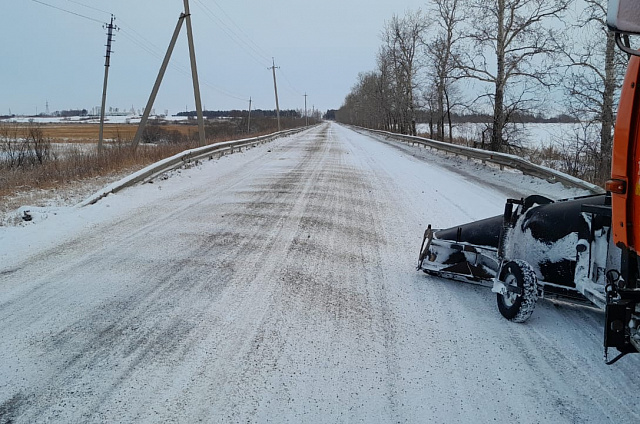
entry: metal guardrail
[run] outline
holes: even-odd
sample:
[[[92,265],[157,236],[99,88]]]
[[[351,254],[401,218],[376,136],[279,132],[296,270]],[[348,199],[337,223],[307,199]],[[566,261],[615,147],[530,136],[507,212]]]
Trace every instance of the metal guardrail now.
[[[440,150],[462,156],[496,164],[502,167],[506,167],[518,170],[525,174],[546,180],[553,183],[559,182],[566,186],[578,188],[586,190],[596,194],[600,194],[606,192],[603,188],[567,174],[544,166],[534,164],[518,156],[462,146],[419,137],[398,134],[385,131],[376,130],[359,127],[352,127],[355,129],[372,133],[388,138],[416,146],[422,146]]]
[[[137,184],[149,181],[166,172],[180,168],[194,161],[205,158],[213,159],[237,152],[269,142],[277,138],[289,136],[310,128],[304,127],[279,132],[263,136],[232,141],[218,143],[184,151],[173,156],[157,162],[142,169],[102,189],[91,196],[80,204],[81,207],[94,204],[106,196]]]

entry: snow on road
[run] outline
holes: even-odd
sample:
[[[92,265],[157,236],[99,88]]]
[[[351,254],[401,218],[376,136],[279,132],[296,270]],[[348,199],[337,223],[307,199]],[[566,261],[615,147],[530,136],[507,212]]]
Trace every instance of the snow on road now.
[[[512,173],[502,173],[414,148],[374,139],[331,123],[175,174],[171,178],[128,189],[85,208],[37,210],[35,224],[0,231],[0,422],[367,422],[555,422],[639,422],[640,416],[639,358],[632,355],[609,367],[602,362],[602,311],[556,302],[540,302],[527,324],[513,324],[501,318],[490,290],[436,278],[414,271],[423,230],[428,223],[442,227],[502,213],[505,197],[539,192],[560,197],[568,191]]]

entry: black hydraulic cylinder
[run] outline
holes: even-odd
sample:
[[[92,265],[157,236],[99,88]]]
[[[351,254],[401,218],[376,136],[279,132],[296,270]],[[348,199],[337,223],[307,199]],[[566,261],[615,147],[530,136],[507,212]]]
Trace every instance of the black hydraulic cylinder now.
[[[498,247],[499,239],[504,216],[501,215],[489,218],[446,229],[440,230],[435,233],[436,239],[468,243],[479,246]]]
[[[520,228],[515,228],[514,231],[523,231],[530,230],[534,239],[548,244],[558,241],[570,233],[577,232],[580,238],[589,238],[589,228],[582,215],[582,205],[605,205],[605,194],[543,204],[529,209],[525,213],[525,217]],[[500,215],[446,229],[439,230],[434,234],[437,239],[468,243],[480,246],[498,247],[505,216]]]

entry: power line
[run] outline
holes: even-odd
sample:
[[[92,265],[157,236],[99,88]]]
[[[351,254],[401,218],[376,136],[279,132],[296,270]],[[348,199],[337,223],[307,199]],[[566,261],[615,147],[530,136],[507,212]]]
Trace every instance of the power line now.
[[[125,24],[125,28],[121,28],[120,34],[122,35],[143,50],[157,59],[162,60],[163,58],[161,53],[159,53],[159,48],[139,33],[131,28],[129,25]],[[201,83],[208,88],[220,94],[230,98],[242,101],[246,101],[246,97],[241,97],[201,79],[200,80]],[[185,68],[171,61],[168,66],[175,71],[190,79],[192,74]],[[120,20],[121,25],[124,23]]]
[[[122,35],[140,48],[156,58],[162,60],[162,55],[159,48],[134,30],[130,28],[120,20],[121,28],[121,35]]]
[[[226,12],[220,5],[219,3],[214,0],[212,1],[218,8],[229,20],[240,32],[241,34],[245,36],[248,41],[255,47],[255,51],[268,62],[269,56],[262,56],[263,49],[249,37],[241,27],[235,23],[235,22]]]
[[[56,9],[63,12],[95,22],[100,23],[98,24],[103,24],[104,22],[78,13],[49,4],[39,0],[32,0],[32,1],[40,4],[46,6]]]
[[[215,23],[216,22],[221,26],[220,29],[235,43],[241,48],[253,59],[261,66],[263,66],[269,62],[267,56],[259,50],[260,49],[253,46],[238,34],[221,19],[205,4],[199,0],[195,0],[195,3],[204,11],[206,16]],[[251,39],[247,36],[243,35],[249,40]],[[233,23],[230,18],[228,19]],[[238,26],[234,23],[236,27]],[[255,45],[257,45],[251,41]]]
[[[110,15],[112,15],[112,13],[108,12],[86,4],[79,2],[75,0],[66,0],[69,2],[74,3],[76,4],[92,10],[96,11]]]
[[[223,21],[206,5],[198,0],[195,0],[196,4],[204,11],[206,16],[213,22],[218,24],[220,29],[229,37],[229,39],[238,45],[242,49],[254,60],[261,66],[264,66],[268,61],[262,53],[254,48],[244,40],[231,28]]]
[[[245,102],[247,101],[246,97],[240,97],[233,94],[219,87],[215,86],[212,85],[205,81],[201,80],[202,84],[211,89],[227,97],[235,99],[241,101]]]
[[[224,27],[228,31],[225,31],[230,38],[234,39],[242,48],[242,44],[251,50],[266,62],[269,62],[269,57],[263,53],[261,48],[247,35],[244,32],[241,27],[237,25],[220,5],[214,1],[214,3],[226,17],[232,25],[238,29],[239,33],[238,33],[228,25],[201,0],[194,0],[208,13],[209,17],[214,19]],[[244,40],[242,36],[245,36]]]
[[[294,93],[300,96],[303,96],[303,94],[295,88],[286,75],[286,73],[285,73],[281,70],[280,72],[283,76],[291,89],[292,89]]]
[[[162,60],[162,53],[159,53],[160,49],[154,44],[138,32],[131,26],[127,24],[120,19],[120,24],[128,28],[120,33],[140,48],[156,58]],[[34,2],[60,11],[98,23],[103,24],[103,21],[78,13],[38,0],[31,0]],[[205,81],[201,81],[203,85],[220,94],[230,98],[242,101],[246,101],[246,97],[235,95],[224,89],[216,86]],[[170,62],[169,67],[191,79],[191,73],[183,67]],[[75,0],[67,0],[67,1],[93,10],[102,13],[112,15],[109,12],[87,5]],[[202,5],[206,8],[206,5]]]
[[[227,97],[232,98],[237,100],[246,101],[246,97],[240,97],[231,93],[204,80],[201,77],[200,80],[201,84],[214,91]],[[139,47],[144,50],[151,55],[158,59],[162,60],[162,56],[155,50],[146,45],[133,37],[129,34],[125,32],[121,32],[122,36],[123,35]],[[168,63],[170,68],[180,74],[190,79],[191,75],[187,69],[182,66],[172,62]]]
[[[126,21],[125,23],[121,18],[119,18],[120,26],[124,26],[128,28],[128,30],[134,34],[141,40],[145,43],[151,46],[155,51],[160,52],[159,56],[161,59],[162,52],[161,54],[162,49],[161,49],[155,44],[147,38],[137,31],[135,29],[133,25],[129,25]]]
[[[138,33],[136,33],[139,39],[129,33],[128,30],[121,29],[121,35],[128,39],[140,48],[145,51],[149,54],[157,59],[162,60],[163,58],[162,54],[159,52],[159,48]],[[185,68],[171,62],[170,61],[169,65],[172,69],[190,78],[191,78],[191,74]]]
[[[126,27],[121,29],[121,33],[132,42],[155,58],[162,60],[163,57],[161,49],[147,38],[134,29],[133,27],[119,18],[120,25]],[[247,97],[241,97],[240,95],[234,94],[220,87],[218,87],[200,78],[201,83],[208,88],[226,97],[245,102]],[[170,62],[169,65],[170,68],[186,77],[191,78],[191,74],[190,71],[176,63]]]

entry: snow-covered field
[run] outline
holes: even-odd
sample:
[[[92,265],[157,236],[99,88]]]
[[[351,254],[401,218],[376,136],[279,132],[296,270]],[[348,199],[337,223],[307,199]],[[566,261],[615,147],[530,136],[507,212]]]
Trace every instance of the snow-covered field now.
[[[628,356],[612,367],[602,363],[603,313],[593,308],[541,301],[527,324],[514,324],[501,318],[490,290],[432,277],[415,271],[422,234],[428,223],[443,227],[502,213],[505,198],[537,193],[557,198],[580,194],[513,172],[506,172],[420,149],[370,138],[332,123],[198,166],[110,196],[89,207],[32,208],[33,222],[0,231],[0,422],[356,422],[377,423],[400,422],[635,423],[640,421],[640,356]]]
[[[581,129],[580,124],[570,123],[528,123],[526,124],[518,124],[519,137],[525,147],[546,147],[550,146],[559,147],[563,144],[570,143],[575,137],[576,132],[580,133]],[[471,140],[477,140],[479,143],[482,139],[482,132],[486,127],[487,124],[475,123],[462,123],[453,125],[453,133],[454,137],[462,137]],[[429,133],[429,124],[417,124],[418,133]],[[489,137],[487,133],[486,137],[487,141]]]
[[[74,116],[65,118],[59,117],[18,117],[3,119],[0,122],[11,123],[19,123],[23,124],[27,123],[50,124],[61,124],[65,123],[76,124],[96,124],[100,123],[100,117],[86,117]],[[135,115],[119,115],[117,116],[105,116],[105,123],[116,124],[138,124],[142,117]],[[171,116],[163,117],[151,116],[151,119],[161,119],[174,122],[187,121],[189,117],[183,116]]]

